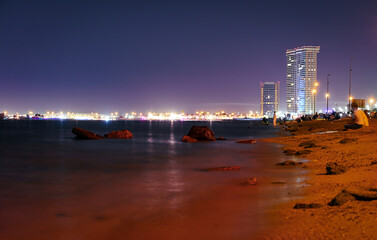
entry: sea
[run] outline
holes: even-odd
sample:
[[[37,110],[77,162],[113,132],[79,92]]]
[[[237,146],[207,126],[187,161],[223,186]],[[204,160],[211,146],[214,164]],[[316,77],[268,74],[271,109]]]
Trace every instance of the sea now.
[[[0,122],[0,238],[8,240],[16,239],[41,240],[65,239],[69,240],[136,239],[253,239],[261,232],[271,227],[267,212],[280,204],[301,197],[306,178],[306,170],[299,168],[283,168],[275,165],[279,162],[298,159],[293,156],[284,156],[280,145],[262,142],[257,139],[285,135],[279,127],[262,125],[257,121],[132,121],[128,120],[110,121],[58,120],[5,120]],[[72,132],[74,126],[103,135],[111,131],[126,129],[133,133],[134,139],[77,140]],[[210,127],[217,137],[223,136],[227,141],[188,143],[180,141],[193,125]],[[205,169],[225,166],[240,166],[240,171],[205,171]],[[256,139],[256,144],[237,144],[236,139]],[[254,177],[258,180],[256,185],[245,185],[246,180]]]

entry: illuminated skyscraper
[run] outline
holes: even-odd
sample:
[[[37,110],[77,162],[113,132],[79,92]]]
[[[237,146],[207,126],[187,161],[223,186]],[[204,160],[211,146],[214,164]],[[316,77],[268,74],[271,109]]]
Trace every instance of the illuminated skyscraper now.
[[[262,83],[261,81],[260,85],[261,89],[261,115],[273,116],[274,111],[278,111],[279,107],[279,100],[280,82],[266,82]]]
[[[286,51],[287,65],[287,84],[286,91],[287,113],[312,114],[314,111],[314,98],[315,96],[313,92],[314,87],[317,80],[317,55],[320,49],[320,46],[304,46],[293,49],[289,49]]]

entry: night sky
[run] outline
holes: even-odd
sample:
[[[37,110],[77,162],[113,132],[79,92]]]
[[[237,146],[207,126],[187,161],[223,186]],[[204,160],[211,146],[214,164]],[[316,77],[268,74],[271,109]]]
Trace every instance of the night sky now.
[[[377,1],[235,1],[141,1],[45,0],[0,1],[0,112],[5,110],[24,112],[31,110],[37,112],[55,111],[96,112],[153,112],[180,111],[192,112],[196,110],[215,111],[221,110],[246,112],[250,110],[259,111],[260,93],[259,81],[281,81],[281,109],[285,110],[286,61],[285,56],[286,49],[306,45],[320,45],[321,49],[318,58],[318,78],[320,85],[317,101],[319,107],[325,107],[326,75],[331,72],[330,105],[345,106],[348,96],[349,58],[353,56],[352,89],[354,98],[377,97]]]

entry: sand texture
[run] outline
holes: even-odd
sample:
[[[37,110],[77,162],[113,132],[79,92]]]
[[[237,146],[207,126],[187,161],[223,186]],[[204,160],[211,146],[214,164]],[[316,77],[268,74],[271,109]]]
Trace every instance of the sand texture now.
[[[288,154],[292,154],[292,160],[305,162],[293,167],[311,169],[307,182],[308,186],[305,191],[305,197],[279,206],[269,212],[269,223],[272,227],[261,234],[260,239],[377,239],[377,181],[377,119],[370,119],[370,126],[357,130],[342,131],[344,124],[349,120],[342,120],[330,122],[326,120],[321,120],[297,123],[290,123],[281,127],[291,132],[292,136],[265,139],[264,141],[283,144],[282,150],[288,150]],[[333,198],[343,192],[341,201],[333,207],[329,205]],[[302,155],[295,155],[295,151],[307,150],[311,151]],[[298,204],[298,208],[293,208]]]

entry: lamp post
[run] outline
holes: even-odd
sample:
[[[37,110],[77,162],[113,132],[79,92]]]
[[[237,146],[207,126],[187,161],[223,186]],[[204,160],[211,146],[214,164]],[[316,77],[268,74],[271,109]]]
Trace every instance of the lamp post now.
[[[327,74],[327,85],[326,100],[326,112],[328,115],[328,108],[329,94],[329,78],[331,75],[332,74]]]
[[[352,102],[353,98],[351,95],[349,98],[349,113],[351,113],[351,108],[350,110]]]
[[[351,81],[352,65],[352,60],[355,58],[351,57],[350,59],[350,63],[349,76],[349,109],[348,109],[350,113],[351,109],[351,103],[352,99],[351,94]]]

